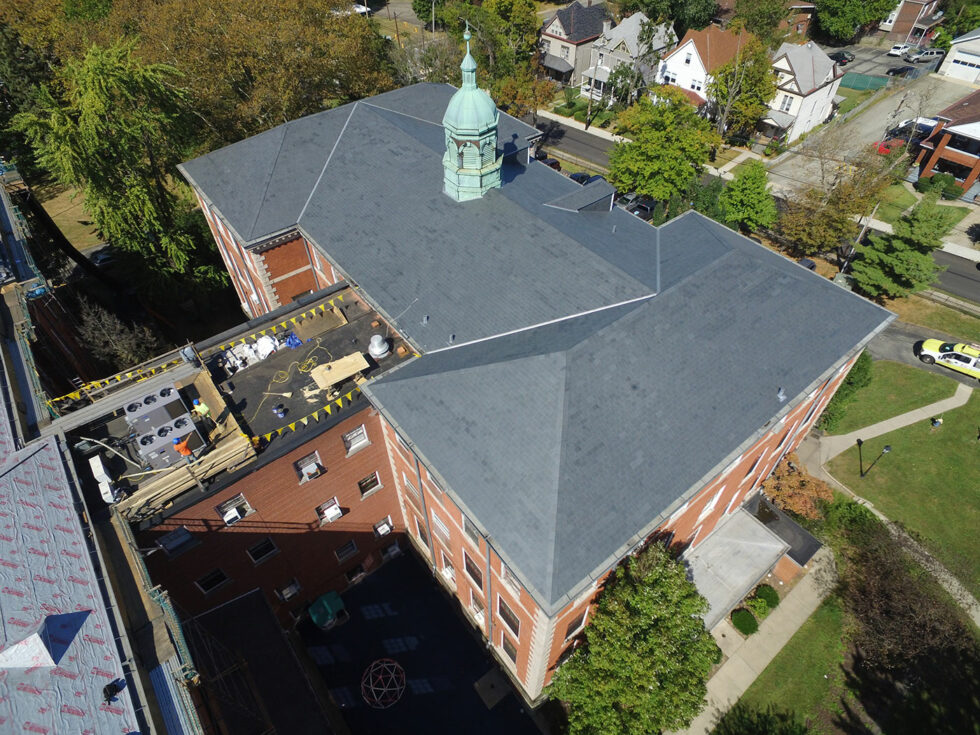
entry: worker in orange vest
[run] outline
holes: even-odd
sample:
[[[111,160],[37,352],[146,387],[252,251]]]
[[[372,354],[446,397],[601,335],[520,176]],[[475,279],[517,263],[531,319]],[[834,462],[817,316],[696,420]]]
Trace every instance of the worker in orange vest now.
[[[196,458],[194,451],[187,445],[191,434],[187,434],[183,439],[175,438],[173,441],[174,449],[183,457],[187,458],[188,462],[193,462]]]

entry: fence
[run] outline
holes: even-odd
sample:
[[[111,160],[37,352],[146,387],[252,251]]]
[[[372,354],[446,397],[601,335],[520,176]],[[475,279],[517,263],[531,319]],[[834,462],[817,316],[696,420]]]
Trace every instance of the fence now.
[[[846,72],[841,79],[840,86],[857,90],[879,89],[886,86],[889,81],[887,77],[875,76],[853,72]]]

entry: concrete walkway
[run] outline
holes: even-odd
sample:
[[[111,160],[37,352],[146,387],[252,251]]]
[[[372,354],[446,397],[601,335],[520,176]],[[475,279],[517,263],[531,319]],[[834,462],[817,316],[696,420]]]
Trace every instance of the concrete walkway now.
[[[737,633],[726,618],[711,631],[722,650],[728,658],[707,683],[707,702],[705,708],[686,730],[678,731],[672,735],[707,735],[714,728],[721,716],[733,706],[779,652],[813,613],[836,584],[836,573],[832,551],[827,547],[822,547],[807,565],[808,572],[760,625],[758,632],[746,638]]]

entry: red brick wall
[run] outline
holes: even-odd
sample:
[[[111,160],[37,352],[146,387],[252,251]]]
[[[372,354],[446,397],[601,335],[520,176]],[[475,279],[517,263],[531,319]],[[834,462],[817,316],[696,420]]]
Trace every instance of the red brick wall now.
[[[191,613],[199,613],[259,586],[264,591],[283,625],[292,622],[288,611],[299,609],[331,589],[342,591],[349,585],[344,574],[361,564],[368,573],[382,564],[381,550],[399,537],[404,548],[402,517],[383,440],[380,420],[372,408],[363,410],[289,454],[265,466],[226,489],[167,519],[164,523],[141,534],[139,544],[148,548],[163,534],[184,525],[201,544],[171,559],[162,551],[146,557],[152,578],[167,589],[179,606]],[[242,493],[254,511],[232,526],[226,526],[215,506]],[[316,478],[301,483],[293,464],[316,451],[326,472]],[[206,595],[193,582],[215,569],[221,569],[231,580]],[[335,496],[345,513],[341,518],[321,525],[315,508]],[[370,444],[348,455],[342,436],[364,424]],[[245,550],[269,537],[279,552],[255,564]],[[357,481],[378,471],[382,487],[362,497]],[[282,602],[274,592],[295,578],[303,588],[294,598]],[[340,563],[334,553],[336,549],[353,538],[358,553]],[[395,532],[377,538],[373,526],[390,514]]]

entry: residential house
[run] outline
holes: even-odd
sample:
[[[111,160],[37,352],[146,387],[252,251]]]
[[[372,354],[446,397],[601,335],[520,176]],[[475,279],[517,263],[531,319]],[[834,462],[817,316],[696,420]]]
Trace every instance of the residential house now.
[[[889,14],[878,26],[878,33],[884,35],[888,40],[918,44],[922,44],[942,20],[943,12],[939,10],[939,0],[900,0]]]
[[[790,35],[795,35],[802,38],[808,36],[815,13],[816,4],[801,0],[787,0],[786,7],[786,15],[779,25],[779,29],[785,31]],[[712,21],[725,29],[735,16],[735,0],[720,0],[716,7],[716,14]]]
[[[916,160],[920,177],[928,177],[938,173],[948,173],[954,176],[968,198],[972,198],[980,194],[980,186],[977,181],[980,170],[980,90],[963,98],[936,115],[937,123],[930,136],[920,143],[920,152]]]
[[[579,84],[582,74],[589,65],[591,56],[591,45],[603,32],[612,27],[605,4],[593,4],[591,0],[575,1],[560,9],[543,24],[539,46],[541,53],[541,63],[551,77],[564,84]]]
[[[769,105],[769,111],[761,123],[762,131],[769,137],[784,136],[785,142],[792,142],[826,120],[832,112],[843,72],[818,45],[812,42],[799,45],[785,43],[776,51],[772,65],[777,74],[777,93]]]
[[[325,472],[303,484],[295,469],[307,448],[293,447],[277,461],[285,478],[256,477],[237,500],[238,484],[203,502],[205,527],[236,549],[237,575],[249,580],[249,542],[278,565],[263,523],[314,537],[321,558],[353,545],[381,563],[386,543],[370,530],[383,512],[454,599],[525,700],[538,703],[554,671],[587,623],[603,581],[622,560],[656,536],[693,551],[743,542],[767,549],[749,569],[723,569],[746,584],[712,586],[709,626],[769,571],[791,576],[803,562],[785,557],[786,546],[740,509],[784,455],[798,446],[873,335],[893,318],[891,314],[693,211],[655,229],[613,204],[613,188],[601,181],[581,187],[528,155],[540,132],[501,112],[476,84],[476,63],[466,53],[462,87],[421,83],[296,120],[180,165],[231,265],[260,261],[264,267],[230,272],[253,311],[291,298],[321,276],[357,284],[356,297],[405,346],[346,396],[371,405],[326,430],[315,443]],[[343,513],[320,532],[311,504],[332,495]],[[190,563],[170,575],[190,580],[211,561],[210,552]],[[374,469],[382,488],[366,499],[356,478]],[[249,495],[258,492],[285,507],[264,512]],[[219,599],[227,582],[217,574],[202,585]],[[303,437],[310,427],[288,417],[285,435]],[[278,609],[291,616],[304,600],[303,589]],[[354,582],[343,565],[331,572],[338,585]],[[273,452],[281,430],[264,427],[259,438],[271,437]],[[836,313],[833,324],[811,320],[814,313]],[[351,431],[362,430],[355,439],[363,454],[351,455]],[[737,567],[745,556],[718,554]],[[171,524],[191,522],[177,511]],[[185,581],[186,594],[204,594]]]
[[[673,47],[677,40],[670,22],[655,27],[650,44],[641,44],[640,35],[643,25],[650,21],[642,12],[636,12],[614,27],[606,27],[601,35],[592,45],[590,66],[582,73],[581,90],[582,97],[592,94],[594,98],[601,98],[607,93],[606,86],[610,75],[620,64],[624,64],[640,73],[646,83],[655,82],[658,57]]]
[[[737,33],[722,29],[714,25],[709,25],[703,30],[689,30],[675,49],[662,59],[659,68],[658,83],[674,85],[683,90],[697,107],[703,107],[707,102],[707,89],[712,80],[711,74],[734,59],[739,51],[752,37],[749,33],[742,31]]]
[[[940,67],[938,73],[975,84],[980,80],[980,27],[953,40],[951,46]]]

